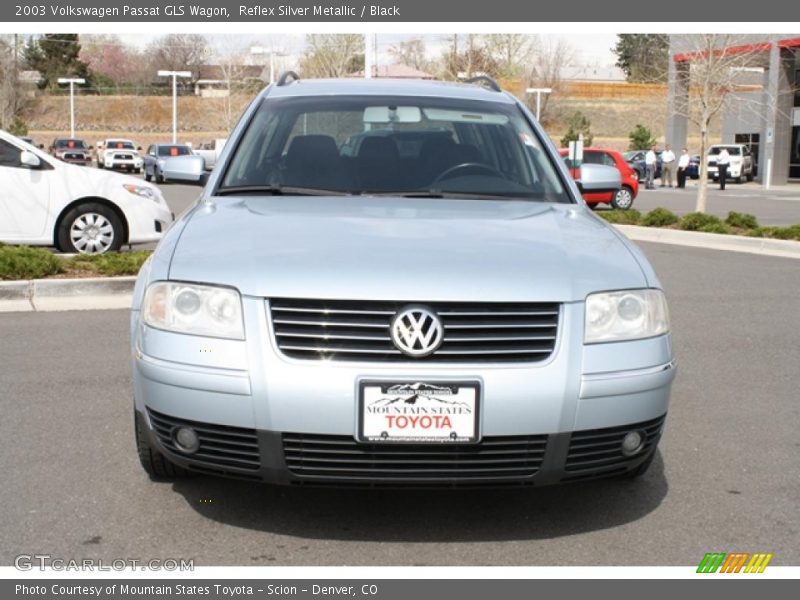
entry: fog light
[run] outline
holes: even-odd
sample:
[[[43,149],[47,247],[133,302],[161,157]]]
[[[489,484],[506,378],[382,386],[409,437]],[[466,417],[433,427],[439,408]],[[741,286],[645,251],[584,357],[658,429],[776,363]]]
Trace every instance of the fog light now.
[[[642,450],[644,443],[644,435],[639,431],[633,431],[626,434],[622,443],[622,453],[626,456],[631,456],[636,454]]]
[[[173,439],[176,446],[179,450],[185,453],[195,453],[199,448],[199,440],[194,430],[187,427],[180,427],[175,430],[173,434]]]

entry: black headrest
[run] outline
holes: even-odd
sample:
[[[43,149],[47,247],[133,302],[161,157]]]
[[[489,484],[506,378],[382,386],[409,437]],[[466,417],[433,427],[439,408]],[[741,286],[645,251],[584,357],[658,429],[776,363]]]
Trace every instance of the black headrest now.
[[[331,136],[323,135],[305,135],[295,137],[291,142],[287,152],[287,165],[291,168],[293,164],[300,163],[316,162],[319,161],[323,163],[335,160],[339,157],[339,152],[335,141]]]

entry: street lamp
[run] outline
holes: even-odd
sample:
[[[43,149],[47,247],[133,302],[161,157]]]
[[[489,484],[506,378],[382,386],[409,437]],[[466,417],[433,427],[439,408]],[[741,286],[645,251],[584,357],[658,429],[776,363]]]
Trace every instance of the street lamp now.
[[[75,129],[74,106],[74,84],[85,84],[85,78],[58,78],[57,82],[60,84],[69,84],[70,88],[70,137],[75,138]]]
[[[173,144],[177,143],[177,77],[190,78],[193,74],[189,71],[180,71],[158,70],[158,76],[165,77],[172,77],[173,107],[173,137],[172,142]]]
[[[550,94],[553,90],[550,88],[527,88],[525,92],[529,94],[536,93],[536,118],[538,122],[540,118],[541,94]]]

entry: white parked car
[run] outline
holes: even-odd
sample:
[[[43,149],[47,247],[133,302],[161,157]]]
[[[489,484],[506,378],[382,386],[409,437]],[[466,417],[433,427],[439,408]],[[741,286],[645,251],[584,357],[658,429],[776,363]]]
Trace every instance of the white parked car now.
[[[158,241],[174,219],[159,189],[136,178],[120,174],[91,170],[63,162],[5,132],[0,132],[0,243],[54,246],[63,251],[96,254],[118,249],[124,245]]]
[[[227,138],[219,138],[210,142],[202,143],[195,150],[195,154],[202,156],[205,161],[205,167],[208,171],[213,169],[227,141]]]
[[[707,161],[708,167],[708,176],[715,181],[718,181],[718,176],[717,158],[723,148],[726,148],[729,154],[729,164],[726,177],[740,183],[745,179],[751,182],[754,178],[755,173],[754,160],[751,151],[746,145],[740,144],[719,144],[713,145],[709,148]]]
[[[130,172],[133,171],[139,173],[143,172],[144,160],[140,153],[140,148],[137,148],[131,140],[121,139],[107,139],[102,143],[102,147],[98,149],[97,161],[100,168],[113,169],[124,169]]]

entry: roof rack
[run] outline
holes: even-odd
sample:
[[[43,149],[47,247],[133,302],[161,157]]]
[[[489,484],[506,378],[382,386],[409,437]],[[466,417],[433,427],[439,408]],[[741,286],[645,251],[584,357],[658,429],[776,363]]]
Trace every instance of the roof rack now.
[[[470,84],[482,84],[486,86],[492,90],[498,92],[502,92],[501,88],[495,80],[488,76],[482,75],[480,76],[476,76],[466,80],[465,83]]]
[[[279,78],[276,84],[278,87],[286,85],[292,81],[299,81],[300,79],[299,75],[295,71],[287,70],[280,74]],[[291,81],[288,80],[291,78]]]

